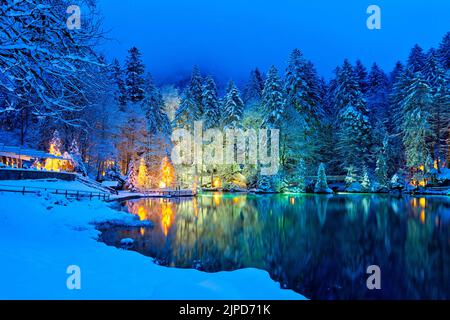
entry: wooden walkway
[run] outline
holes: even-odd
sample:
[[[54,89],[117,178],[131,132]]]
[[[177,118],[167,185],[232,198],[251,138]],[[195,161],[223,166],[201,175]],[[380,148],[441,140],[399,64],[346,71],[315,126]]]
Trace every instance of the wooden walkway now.
[[[141,192],[147,196],[152,196],[173,197],[191,197],[197,195],[195,194],[197,193],[192,190],[188,189],[178,189],[180,190],[174,189],[153,189],[143,192]]]

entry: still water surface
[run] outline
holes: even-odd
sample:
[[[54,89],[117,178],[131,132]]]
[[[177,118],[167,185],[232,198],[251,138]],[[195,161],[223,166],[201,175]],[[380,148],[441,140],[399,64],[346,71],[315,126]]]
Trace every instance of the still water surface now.
[[[450,299],[450,197],[395,197],[387,195],[236,195],[213,193],[190,199],[142,199],[122,202],[119,209],[138,215],[141,220],[151,220],[155,224],[153,228],[103,230],[101,240],[110,245],[120,247],[120,240],[129,237],[135,239],[135,244],[131,249],[153,258],[162,265],[183,268],[194,268],[208,272],[213,272],[251,267],[265,270],[285,288],[290,288],[312,299]],[[369,291],[366,285],[366,270],[369,265],[378,265],[381,269],[381,290]]]

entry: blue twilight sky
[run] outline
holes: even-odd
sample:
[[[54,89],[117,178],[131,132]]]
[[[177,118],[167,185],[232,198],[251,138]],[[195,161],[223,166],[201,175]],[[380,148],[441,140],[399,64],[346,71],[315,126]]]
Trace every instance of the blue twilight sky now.
[[[104,17],[104,28],[109,31],[108,36],[114,40],[108,42],[102,49],[109,58],[118,57],[122,62],[129,47],[136,46],[141,49],[148,69],[160,83],[188,74],[194,64],[198,64],[204,73],[213,73],[220,82],[233,78],[239,82],[245,81],[251,69],[257,66],[265,72],[273,63],[284,72],[286,61],[292,49],[298,47],[316,66],[321,75],[329,78],[334,68],[348,58],[353,62],[359,57],[368,68],[375,60],[387,71],[391,70],[397,60],[405,60],[411,47],[417,43],[427,50],[432,46],[437,46],[445,33],[450,30],[450,0],[250,0],[99,0],[101,11]],[[367,8],[371,3],[381,7],[382,30],[370,30],[366,28]]]

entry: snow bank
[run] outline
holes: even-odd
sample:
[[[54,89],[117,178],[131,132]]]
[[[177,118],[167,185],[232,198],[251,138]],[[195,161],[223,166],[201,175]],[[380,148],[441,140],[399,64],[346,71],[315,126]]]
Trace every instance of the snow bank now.
[[[210,274],[194,270],[168,268],[154,264],[151,259],[135,252],[118,249],[96,241],[98,232],[92,223],[113,220],[133,223],[136,217],[115,211],[101,201],[67,201],[64,206],[57,203],[62,199],[55,196],[41,196],[0,193],[0,299],[304,299],[301,295],[289,290],[280,289],[279,284],[271,280],[267,272],[254,269],[248,269]],[[79,266],[81,271],[81,290],[68,290],[66,283],[69,276],[66,272],[67,268],[73,265]]]
[[[98,193],[99,191],[98,189],[88,186],[78,181],[67,181],[55,179],[38,179],[36,180],[0,180],[1,189],[8,190],[17,190],[18,187],[46,188],[53,190],[57,189],[60,190],[70,190],[77,191]]]

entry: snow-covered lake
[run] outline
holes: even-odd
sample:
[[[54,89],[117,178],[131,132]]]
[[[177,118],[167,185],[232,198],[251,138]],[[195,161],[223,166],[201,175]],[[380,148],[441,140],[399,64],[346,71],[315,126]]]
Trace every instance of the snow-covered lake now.
[[[211,272],[252,268],[267,270],[273,279],[280,282],[284,288],[290,288],[312,299],[439,299],[450,299],[450,197],[441,196],[419,197],[395,197],[387,195],[270,195],[266,196],[246,195],[226,195],[217,193],[200,196],[196,199],[171,200],[145,199],[124,202],[119,206],[121,210],[135,214],[142,220],[152,220],[155,226],[149,228],[120,228],[105,230],[100,238],[109,245],[121,247],[121,239],[135,239],[131,249],[154,259],[157,263],[167,266],[194,269]],[[366,270],[369,265],[380,265],[382,290],[368,290],[366,285],[367,275]]]

